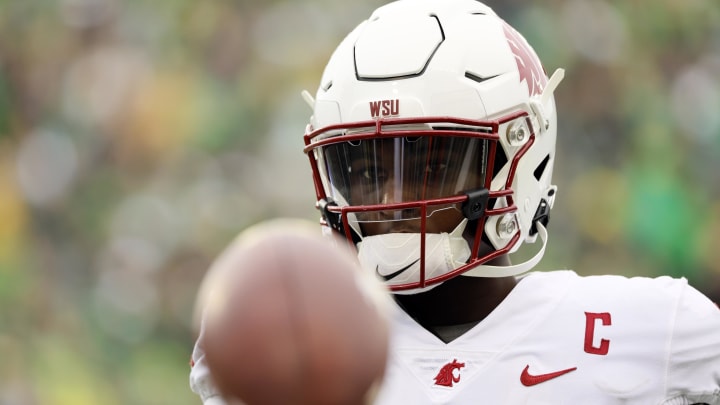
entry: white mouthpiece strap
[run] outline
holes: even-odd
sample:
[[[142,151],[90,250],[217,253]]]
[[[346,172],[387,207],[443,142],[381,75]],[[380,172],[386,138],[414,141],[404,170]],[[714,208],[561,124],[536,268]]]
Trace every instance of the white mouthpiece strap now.
[[[480,265],[462,274],[464,276],[481,277],[496,278],[517,275],[524,273],[530,270],[538,264],[544,255],[547,244],[548,235],[545,227],[538,221],[536,224],[537,230],[543,243],[542,247],[533,257],[526,261],[515,265],[505,266]]]

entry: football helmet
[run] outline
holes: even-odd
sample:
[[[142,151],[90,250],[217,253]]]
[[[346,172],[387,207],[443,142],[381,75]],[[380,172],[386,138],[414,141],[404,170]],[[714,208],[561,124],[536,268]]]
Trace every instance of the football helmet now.
[[[315,97],[304,91],[303,96],[314,110],[305,134],[305,151],[310,159],[322,224],[357,246],[359,260],[365,268],[377,273],[394,293],[418,293],[458,275],[496,277],[520,274],[534,266],[542,256],[547,238],[545,228],[557,189],[551,183],[557,128],[553,92],[564,74],[560,68],[549,80],[534,50],[519,33],[486,6],[474,0],[400,0],[380,7],[339,44],[328,62]],[[535,242],[539,233],[544,245],[528,262],[509,266],[491,266],[486,263],[497,256],[515,252],[524,242]]]

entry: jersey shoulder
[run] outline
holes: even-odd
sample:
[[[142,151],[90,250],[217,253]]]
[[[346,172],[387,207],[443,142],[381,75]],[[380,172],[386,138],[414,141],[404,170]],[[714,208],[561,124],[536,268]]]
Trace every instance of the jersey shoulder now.
[[[720,340],[720,308],[706,296],[689,284],[687,279],[667,276],[652,277],[628,277],[616,275],[600,275],[582,276],[572,271],[531,272],[522,281],[526,291],[544,291],[545,296],[560,295],[557,307],[558,312],[612,313],[620,319],[626,320],[630,330],[635,329],[641,330],[643,334],[663,332],[674,335],[672,339],[674,346],[687,340],[708,337]]]
[[[522,283],[533,284],[534,288],[542,287],[544,289],[566,294],[568,299],[574,299],[587,303],[593,301],[607,303],[605,302],[627,305],[637,302],[664,302],[670,304],[676,304],[686,294],[695,295],[700,294],[690,286],[685,278],[675,278],[667,276],[652,277],[630,277],[619,275],[592,275],[582,276],[571,270],[559,270],[544,272],[532,272],[522,278]]]

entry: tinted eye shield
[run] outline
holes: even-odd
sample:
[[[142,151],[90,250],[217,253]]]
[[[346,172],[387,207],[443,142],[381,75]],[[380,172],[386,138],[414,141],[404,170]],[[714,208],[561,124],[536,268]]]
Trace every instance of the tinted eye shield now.
[[[439,197],[467,193],[470,200],[482,189],[492,190],[491,183],[493,179],[497,147],[501,140],[499,132],[502,129],[506,137],[505,142],[516,135],[518,127],[530,129],[528,113],[521,111],[496,120],[485,121],[445,117],[387,118],[344,124],[333,125],[307,132],[304,137],[305,145],[304,152],[308,154],[315,181],[316,194],[318,201],[332,199],[332,191],[328,182],[341,183],[338,178],[329,179],[327,168],[318,166],[325,146],[346,142],[350,145],[357,145],[366,140],[376,141],[393,138],[417,139],[422,136],[434,139],[453,138],[472,138],[486,141],[486,147],[482,170],[484,177],[471,184],[465,184],[465,188],[457,187],[441,195],[419,195],[414,198],[395,198],[384,203],[407,202],[418,200],[431,200]],[[491,191],[488,198],[508,197],[507,206],[513,206],[512,196],[508,193],[517,163],[534,139],[534,132],[527,130],[528,135],[525,142],[515,154],[510,169],[506,184],[495,187],[497,191]],[[349,205],[364,206],[370,203],[383,203],[380,198],[352,202],[335,198],[340,206]]]

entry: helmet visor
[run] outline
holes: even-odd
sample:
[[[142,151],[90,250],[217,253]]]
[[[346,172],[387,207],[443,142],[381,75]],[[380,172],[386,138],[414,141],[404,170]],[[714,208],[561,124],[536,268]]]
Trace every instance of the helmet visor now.
[[[334,200],[352,206],[367,206],[369,210],[357,213],[356,220],[360,223],[417,220],[420,215],[420,207],[404,209],[381,209],[384,205],[429,200],[458,195],[470,190],[474,190],[485,186],[488,149],[488,140],[475,137],[425,136],[410,137],[405,136],[366,139],[333,143],[321,147],[321,154],[327,176],[325,187],[327,193]],[[434,205],[425,215],[445,215],[450,211],[459,212],[458,204]]]

